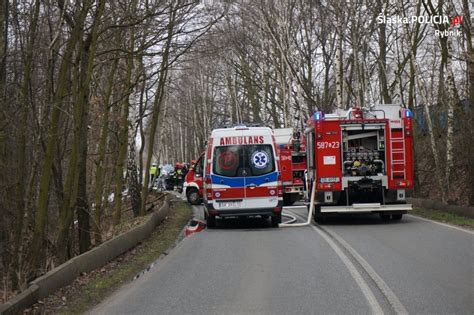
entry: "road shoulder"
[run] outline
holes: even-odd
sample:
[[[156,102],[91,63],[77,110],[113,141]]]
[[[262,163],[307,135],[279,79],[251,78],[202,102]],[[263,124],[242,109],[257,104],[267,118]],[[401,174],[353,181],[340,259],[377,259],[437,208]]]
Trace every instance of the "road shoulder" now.
[[[412,211],[408,214],[418,217],[422,219],[426,219],[434,223],[438,223],[450,227],[456,228],[470,232],[474,231],[474,219],[456,214],[438,210],[427,209],[416,207],[414,207]]]
[[[156,229],[149,238],[131,250],[111,261],[101,268],[80,276],[70,285],[61,289],[54,294],[36,304],[25,313],[62,313],[66,314],[75,313],[82,313],[93,307],[112,294],[122,286],[130,282],[154,262],[168,253],[171,248],[175,246],[178,239],[184,227],[189,221],[192,215],[192,210],[187,203],[180,201],[171,202],[171,208],[168,216],[164,222],[159,226]]]

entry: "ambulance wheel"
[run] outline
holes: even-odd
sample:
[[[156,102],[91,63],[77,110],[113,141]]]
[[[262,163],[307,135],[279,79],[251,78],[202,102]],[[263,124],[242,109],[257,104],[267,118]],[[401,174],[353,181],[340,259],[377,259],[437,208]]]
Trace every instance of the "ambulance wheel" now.
[[[388,214],[380,213],[380,217],[382,221],[386,221],[390,220],[390,215]]]
[[[208,228],[215,228],[216,224],[216,217],[214,216],[208,215],[206,219],[206,224]]]
[[[271,223],[272,227],[278,227],[278,226],[281,222],[282,218],[281,213],[280,213],[276,215],[271,217]]]
[[[201,202],[201,198],[200,198],[198,190],[195,188],[189,188],[191,189],[187,189],[186,193],[187,201],[192,205],[199,205]]]
[[[403,215],[404,214],[393,214],[391,217],[392,220],[394,220],[398,221],[402,219]]]

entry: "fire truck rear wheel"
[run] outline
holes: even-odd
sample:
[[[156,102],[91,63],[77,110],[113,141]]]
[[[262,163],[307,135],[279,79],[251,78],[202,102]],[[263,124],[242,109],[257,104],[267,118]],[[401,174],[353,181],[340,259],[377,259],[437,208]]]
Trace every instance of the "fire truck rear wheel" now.
[[[324,213],[321,213],[321,207],[320,205],[316,205],[313,214],[313,218],[315,222],[321,224],[326,222],[326,217]]]
[[[188,202],[193,205],[198,205],[202,202],[201,201],[198,190],[195,188],[190,188],[192,189],[187,189],[186,194]]]
[[[393,214],[391,218],[393,220],[397,220],[397,221],[402,219],[403,215],[404,214]]]

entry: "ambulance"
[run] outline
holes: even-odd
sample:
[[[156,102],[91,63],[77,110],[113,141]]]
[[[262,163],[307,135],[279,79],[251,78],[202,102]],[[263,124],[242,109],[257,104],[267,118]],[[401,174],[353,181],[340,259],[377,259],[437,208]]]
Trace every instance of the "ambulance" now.
[[[216,218],[237,217],[248,217],[259,216],[265,218],[271,217],[272,226],[277,226],[281,221],[281,215],[283,204],[282,188],[281,186],[278,154],[272,130],[267,127],[258,127],[237,126],[233,127],[213,130],[207,144],[205,156],[203,199],[207,225],[210,229],[216,225]]]

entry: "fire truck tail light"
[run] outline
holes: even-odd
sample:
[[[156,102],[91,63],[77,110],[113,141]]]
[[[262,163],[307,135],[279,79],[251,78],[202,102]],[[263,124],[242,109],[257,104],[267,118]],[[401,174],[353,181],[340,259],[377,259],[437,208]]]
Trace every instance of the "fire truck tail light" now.
[[[397,186],[403,187],[407,186],[407,185],[406,181],[399,181],[398,183],[397,181]]]
[[[331,183],[318,183],[317,186],[318,189],[325,190],[329,190],[333,188],[335,186]]]

